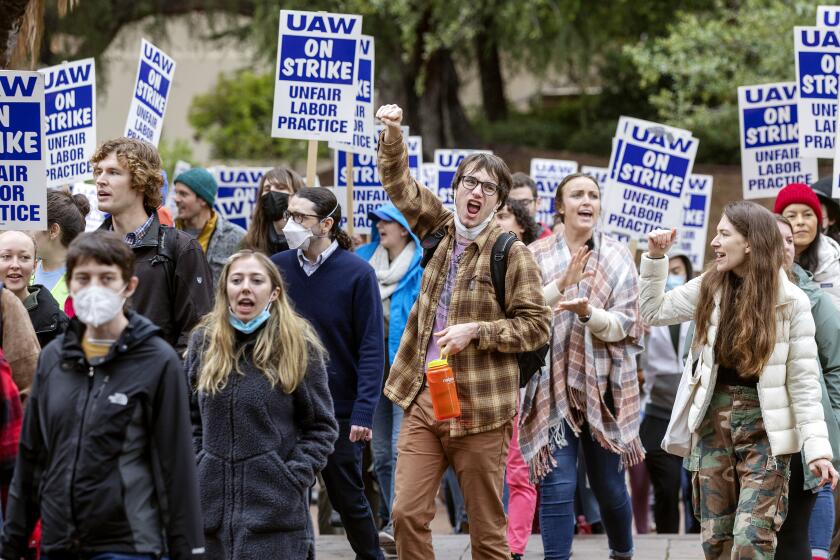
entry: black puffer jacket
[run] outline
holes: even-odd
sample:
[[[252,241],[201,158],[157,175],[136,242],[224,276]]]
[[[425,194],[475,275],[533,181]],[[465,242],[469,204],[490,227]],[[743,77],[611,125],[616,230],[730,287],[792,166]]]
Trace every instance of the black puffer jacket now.
[[[191,559],[203,554],[203,534],[194,457],[192,450],[187,385],[178,356],[158,334],[161,330],[139,314],[129,313],[129,324],[106,357],[88,362],[81,346],[85,325],[73,318],[66,331],[42,352],[28,402],[2,536],[1,558],[18,560],[26,553],[28,538],[39,517],[42,521],[42,552],[49,556],[85,556],[103,552],[164,554],[175,560]]]
[[[41,348],[45,348],[49,343],[66,330],[69,320],[65,313],[60,309],[57,302],[48,289],[41,285],[32,285],[28,287],[29,295],[24,302],[24,306],[29,314],[30,320],[36,333]]]
[[[181,356],[186,349],[190,333],[204,315],[212,309],[214,295],[211,269],[199,242],[187,234],[170,227],[161,225],[155,213],[153,223],[143,239],[133,250],[136,258],[135,273],[139,280],[138,286],[131,300],[132,308],[149,319],[162,329],[161,337],[172,345]],[[112,230],[112,221],[109,217],[99,229]]]

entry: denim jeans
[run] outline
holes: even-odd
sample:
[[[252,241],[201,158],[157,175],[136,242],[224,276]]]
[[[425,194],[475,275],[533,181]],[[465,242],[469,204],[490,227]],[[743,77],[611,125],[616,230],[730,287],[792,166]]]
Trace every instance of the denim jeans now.
[[[809,530],[810,544],[812,557],[817,556],[828,558],[831,541],[835,515],[833,494],[830,485],[825,485],[817,491],[817,495],[810,520]]]
[[[606,530],[611,553],[615,558],[631,557],[633,550],[632,525],[632,508],[625,480],[625,471],[621,466],[620,457],[606,450],[591,437],[588,425],[584,425],[579,439],[564,421],[566,445],[553,451],[557,464],[541,483],[540,525],[546,560],[564,560],[570,558],[575,522],[574,500],[577,481],[578,441],[586,460],[588,478],[599,504],[603,523]]]
[[[402,408],[391,402],[388,398],[381,396],[374,414],[373,425],[374,436],[372,442],[374,468],[379,485],[381,498],[380,503],[380,517],[384,524],[388,524],[394,495],[394,474],[396,466],[397,448],[397,442],[404,412]]]

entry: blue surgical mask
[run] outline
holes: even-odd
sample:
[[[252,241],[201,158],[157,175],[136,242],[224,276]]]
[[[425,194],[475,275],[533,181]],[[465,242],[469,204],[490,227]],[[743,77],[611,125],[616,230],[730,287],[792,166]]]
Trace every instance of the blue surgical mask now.
[[[665,287],[666,291],[669,291],[685,284],[686,280],[682,275],[669,274],[668,278],[667,278]]]
[[[251,334],[259,328],[269,319],[271,302],[269,302],[265,309],[258,315],[249,321],[245,322],[236,317],[233,311],[229,309],[229,322],[233,328],[244,334]]]

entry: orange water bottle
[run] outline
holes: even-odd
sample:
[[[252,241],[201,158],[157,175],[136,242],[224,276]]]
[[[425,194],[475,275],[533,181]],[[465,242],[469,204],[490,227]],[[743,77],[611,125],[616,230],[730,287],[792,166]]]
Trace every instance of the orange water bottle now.
[[[440,359],[431,361],[428,365],[427,378],[435,416],[438,421],[446,420],[460,416],[461,412],[460,405],[457,394],[454,372],[449,366],[446,356]]]

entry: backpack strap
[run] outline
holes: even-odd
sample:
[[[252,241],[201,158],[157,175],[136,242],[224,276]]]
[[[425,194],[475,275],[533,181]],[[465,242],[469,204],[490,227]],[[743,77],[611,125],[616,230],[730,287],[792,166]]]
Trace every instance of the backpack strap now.
[[[494,244],[491,260],[491,279],[494,286],[497,301],[504,314],[506,309],[505,300],[505,280],[507,269],[508,258],[511,247],[518,237],[512,232],[505,232],[498,236]]]
[[[175,294],[175,270],[176,260],[177,230],[173,227],[160,225],[158,235],[158,241],[156,249],[156,254],[153,260],[153,264],[159,263],[164,267],[167,277],[167,282],[169,290],[170,301],[173,301]]]
[[[446,233],[445,228],[441,228],[425,236],[421,241],[421,246],[423,249],[423,256],[420,263],[421,268],[425,268],[432,258],[438,246]]]

